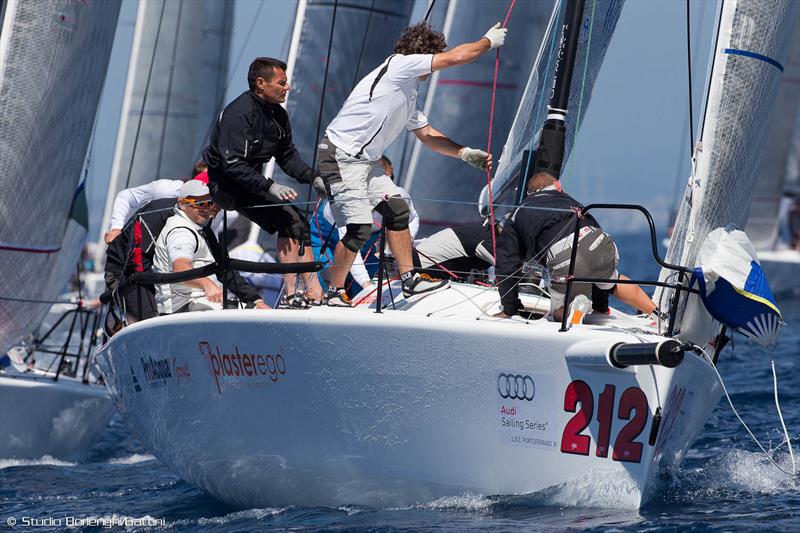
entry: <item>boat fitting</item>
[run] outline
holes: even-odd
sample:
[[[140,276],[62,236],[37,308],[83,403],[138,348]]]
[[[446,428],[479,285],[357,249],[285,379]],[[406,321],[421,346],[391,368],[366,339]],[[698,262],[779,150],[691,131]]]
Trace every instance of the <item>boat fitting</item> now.
[[[659,365],[668,368],[676,368],[684,359],[684,344],[674,339],[667,339],[657,343],[620,343],[612,346],[609,352],[609,360],[614,367],[621,368],[636,365]]]

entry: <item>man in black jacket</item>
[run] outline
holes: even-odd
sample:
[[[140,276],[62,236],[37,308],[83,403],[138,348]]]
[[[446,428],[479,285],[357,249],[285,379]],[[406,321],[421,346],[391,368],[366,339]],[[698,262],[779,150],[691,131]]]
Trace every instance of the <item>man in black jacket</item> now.
[[[307,220],[296,206],[289,203],[298,197],[294,190],[262,175],[262,167],[273,157],[284,172],[301,183],[312,184],[320,192],[325,191],[321,180],[315,180],[316,174],[301,158],[293,143],[288,114],[280,104],[285,101],[287,92],[291,89],[286,74],[286,63],[275,59],[260,56],[251,63],[248,75],[249,89],[224,108],[202,157],[208,166],[209,186],[214,201],[223,209],[237,210],[265,230],[278,236],[277,249],[279,262],[313,261]],[[302,274],[311,299],[321,301],[323,294],[315,273]],[[286,291],[294,292],[296,274],[285,274]],[[301,248],[305,249],[300,257]]]
[[[557,180],[550,173],[537,171],[527,183],[528,196],[507,221],[498,243],[496,272],[499,283],[502,311],[497,317],[507,317],[516,314],[522,306],[518,298],[517,281],[524,262],[532,259],[548,269],[550,277],[551,315],[560,321],[565,304],[566,278],[568,274],[576,223],[580,229],[574,276],[608,279],[628,279],[617,272],[618,257],[615,243],[591,215],[577,216],[578,210],[584,206],[559,189]],[[654,313],[656,306],[638,285],[629,284],[597,283],[595,293],[606,291],[646,314]],[[571,299],[582,293],[588,297],[592,294],[592,284],[574,283],[571,290]]]

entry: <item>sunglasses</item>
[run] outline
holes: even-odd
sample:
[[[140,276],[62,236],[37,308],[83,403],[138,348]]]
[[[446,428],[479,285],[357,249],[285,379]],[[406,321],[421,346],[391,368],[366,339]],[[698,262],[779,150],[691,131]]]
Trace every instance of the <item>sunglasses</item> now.
[[[201,200],[189,197],[185,198],[180,200],[180,205],[186,205],[197,208],[210,208],[215,207],[214,201],[209,199],[205,200]]]

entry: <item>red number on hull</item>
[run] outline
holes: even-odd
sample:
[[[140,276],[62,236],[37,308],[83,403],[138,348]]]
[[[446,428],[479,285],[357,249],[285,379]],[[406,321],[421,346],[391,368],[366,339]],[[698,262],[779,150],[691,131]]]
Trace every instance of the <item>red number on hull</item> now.
[[[581,455],[589,455],[590,436],[580,434],[590,423],[593,413],[593,395],[589,386],[583,381],[577,380],[570,383],[565,391],[564,409],[568,412],[576,412],[565,427],[561,441],[561,452]],[[580,410],[576,411],[578,401],[581,405]]]
[[[638,388],[632,387],[625,390],[620,399],[618,415],[620,419],[630,420],[622,429],[616,439],[612,456],[612,460],[639,463],[641,460],[643,444],[634,441],[643,431],[647,422],[649,412],[646,395]],[[635,409],[635,417],[631,420],[631,413]]]
[[[599,424],[597,440],[597,446],[596,455],[599,457],[608,457],[613,410],[615,397],[615,385],[607,384],[599,397],[597,419]]]

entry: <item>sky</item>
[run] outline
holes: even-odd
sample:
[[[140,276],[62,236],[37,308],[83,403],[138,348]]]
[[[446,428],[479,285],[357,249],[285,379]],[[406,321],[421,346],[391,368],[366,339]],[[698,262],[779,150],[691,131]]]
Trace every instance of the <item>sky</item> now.
[[[640,203],[653,212],[658,226],[663,229],[668,223],[676,193],[687,180],[689,169],[686,3],[678,0],[627,0],[596,83],[592,99],[576,142],[568,175],[562,178],[567,191],[585,204],[597,202]],[[92,146],[88,180],[90,219],[90,238],[97,239],[112,162],[136,14],[137,0],[123,0],[117,31],[101,102]],[[246,71],[251,58],[263,55],[279,57],[286,55],[296,4],[296,0],[232,0],[236,2],[230,63],[233,78],[225,99],[227,103],[246,89]],[[692,0],[691,5],[695,131],[702,112],[703,90],[717,4],[716,0]],[[607,212],[598,215],[605,229],[620,232],[645,230],[644,220],[633,215]],[[425,0],[418,0],[411,20],[421,19],[425,8]],[[499,12],[506,13],[508,1],[498,0]]]

